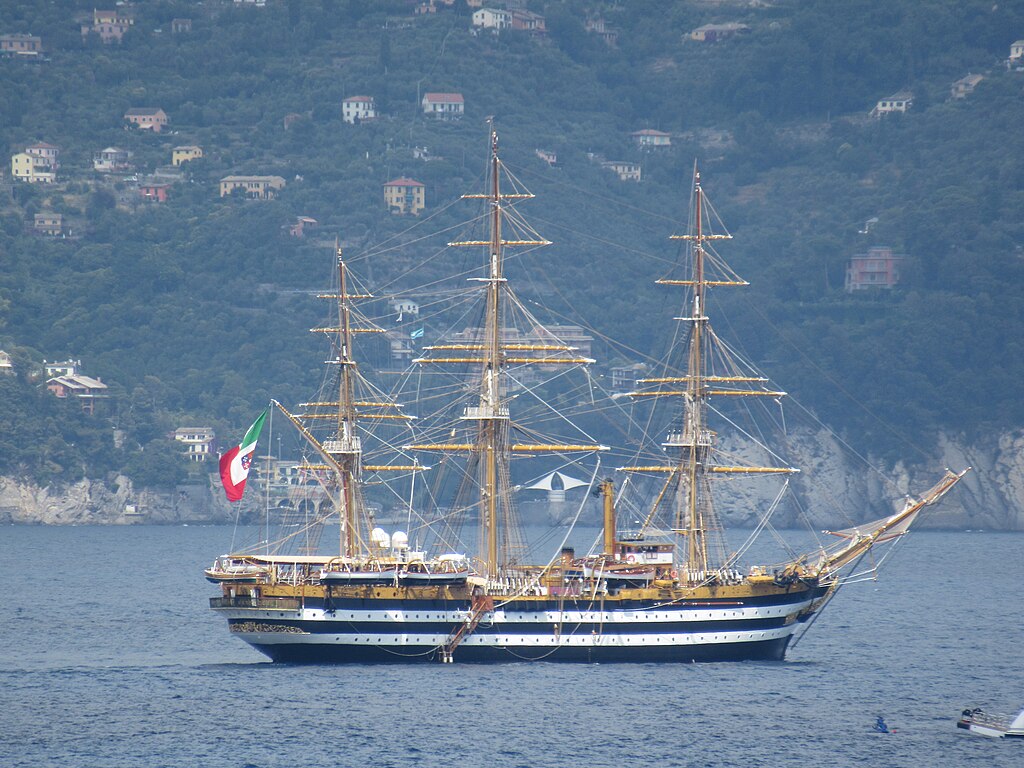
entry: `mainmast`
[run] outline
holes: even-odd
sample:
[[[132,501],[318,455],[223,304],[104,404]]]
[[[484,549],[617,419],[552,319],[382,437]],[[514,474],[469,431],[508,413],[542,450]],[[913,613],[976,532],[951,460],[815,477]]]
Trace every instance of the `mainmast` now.
[[[531,453],[608,450],[605,446],[593,445],[536,443],[514,444],[508,406],[505,401],[509,365],[590,364],[592,359],[568,355],[576,348],[559,344],[507,343],[504,314],[512,296],[503,272],[504,248],[512,246],[541,246],[549,244],[519,218],[511,219],[515,201],[533,198],[529,192],[502,192],[501,177],[506,171],[499,157],[497,132],[490,123],[490,149],[487,192],[483,194],[465,194],[462,199],[484,199],[488,207],[488,239],[456,241],[448,245],[485,247],[487,253],[486,276],[470,279],[483,284],[485,294],[484,321],[479,343],[434,345],[425,347],[425,356],[413,361],[420,364],[469,364],[479,369],[479,388],[475,404],[466,407],[461,420],[475,425],[472,442],[417,444],[403,447],[409,449],[468,453],[471,465],[476,465],[479,493],[481,552],[488,576],[497,577],[502,567],[510,564],[513,516],[510,460],[513,453]],[[475,354],[459,357],[433,357],[432,353],[443,351],[468,351]],[[543,354],[522,356],[523,351]]]
[[[707,290],[713,286],[740,286],[748,285],[720,261],[714,265],[721,275],[709,276],[709,260],[714,256],[711,241],[732,239],[728,233],[717,234],[711,231],[712,212],[705,198],[699,172],[695,169],[689,234],[671,236],[672,240],[689,241],[689,277],[685,279],[658,279],[657,284],[686,287],[690,291],[689,316],[675,318],[689,325],[685,375],[640,379],[640,384],[655,385],[654,389],[628,393],[634,398],[665,397],[681,400],[680,415],[661,444],[675,460],[660,465],[622,467],[625,471],[662,474],[667,477],[654,505],[671,503],[671,523],[674,531],[686,539],[682,578],[694,582],[704,581],[715,570],[726,566],[724,537],[713,503],[709,479],[711,474],[783,474],[798,471],[787,467],[720,466],[713,462],[717,434],[708,427],[708,402],[712,396],[785,396],[783,392],[732,386],[738,384],[764,384],[768,380],[748,374],[730,358],[723,348],[716,346],[717,357],[724,359],[724,370],[716,372],[710,347],[716,340],[707,311]],[[664,388],[667,384],[686,385],[672,389]]]

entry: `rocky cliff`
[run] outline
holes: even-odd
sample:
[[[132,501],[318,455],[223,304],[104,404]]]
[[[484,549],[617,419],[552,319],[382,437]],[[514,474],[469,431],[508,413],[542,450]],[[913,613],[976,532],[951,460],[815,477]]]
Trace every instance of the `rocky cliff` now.
[[[805,432],[788,436],[787,456],[802,471],[791,479],[794,499],[782,503],[772,519],[775,527],[842,527],[887,515],[900,506],[904,494],[925,491],[941,477],[944,468],[959,470],[969,466],[974,469],[939,504],[928,509],[921,521],[922,527],[1024,531],[1024,430],[1015,430],[972,441],[942,434],[933,452],[937,458],[913,464],[872,462],[873,470],[851,456],[830,432]],[[240,512],[243,520],[258,517],[258,503],[253,495],[238,508],[225,502],[215,475],[206,483],[179,486],[171,493],[134,488],[130,480],[121,476],[111,483],[87,480],[61,487],[39,487],[11,478],[0,478],[0,523],[49,524],[117,524],[202,522],[228,523]],[[732,526],[754,526],[778,490],[777,483],[767,480],[736,479],[722,484],[719,509],[727,511],[725,523]],[[732,453],[744,454],[742,446],[724,446]],[[600,514],[587,512],[588,522],[597,523]]]
[[[236,512],[211,483],[201,483],[177,486],[173,491],[157,491],[135,488],[128,478],[119,475],[113,482],[86,480],[67,485],[40,487],[11,477],[0,477],[0,523],[37,524],[174,524],[189,522],[233,522]]]

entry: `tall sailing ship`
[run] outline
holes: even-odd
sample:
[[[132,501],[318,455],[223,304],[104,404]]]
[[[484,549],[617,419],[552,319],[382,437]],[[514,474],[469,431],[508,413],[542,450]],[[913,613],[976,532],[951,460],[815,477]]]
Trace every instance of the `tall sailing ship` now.
[[[292,413],[277,404],[317,457],[302,467],[320,479],[341,537],[330,555],[237,552],[222,556],[205,574],[222,589],[210,606],[227,620],[230,632],[277,662],[503,662],[521,660],[593,662],[673,662],[783,659],[791,640],[823,608],[847,578],[851,567],[875,546],[904,535],[923,508],[938,501],[965,474],[948,471],[935,486],[886,518],[836,533],[839,543],[778,563],[744,567],[727,549],[712,493],[716,478],[743,475],[786,475],[797,471],[785,465],[758,467],[724,462],[711,423],[713,398],[779,398],[783,396],[720,344],[707,315],[709,289],[744,284],[718,257],[713,242],[730,236],[712,231],[713,216],[696,172],[686,244],[686,274],[657,282],[687,293],[675,346],[686,364],[639,382],[634,401],[668,403],[671,415],[654,450],[619,469],[631,488],[645,480],[656,487],[645,507],[630,507],[640,526],[627,532],[618,528],[616,508],[624,499],[611,480],[594,480],[602,498],[603,532],[591,551],[581,555],[558,546],[546,562],[530,562],[517,525],[512,460],[519,457],[562,461],[561,467],[606,454],[607,447],[585,437],[549,439],[515,419],[525,367],[555,370],[593,363],[570,344],[510,334],[506,325],[514,312],[527,312],[510,288],[505,266],[507,248],[547,244],[519,215],[516,204],[531,197],[504,168],[492,127],[486,192],[465,197],[483,201],[486,236],[450,244],[482,248],[485,270],[474,280],[482,293],[483,319],[476,333],[425,348],[414,364],[423,370],[454,366],[467,373],[460,388],[469,397],[452,423],[408,432],[418,437],[390,445],[400,459],[375,465],[364,460],[364,440],[380,423],[408,423],[412,417],[362,377],[353,349],[359,333],[380,331],[357,322],[356,303],[367,295],[351,288],[351,277],[340,249],[337,254],[338,292],[322,295],[337,304],[337,324],[315,330],[333,338],[331,394]],[[445,529],[429,552],[402,530],[390,534],[374,526],[363,493],[369,478],[396,471],[414,479],[429,469],[430,460],[459,467],[458,500],[436,510],[436,523]],[[477,551],[464,551],[451,523],[456,514],[473,513]],[[327,437],[314,435],[316,425],[329,425]]]

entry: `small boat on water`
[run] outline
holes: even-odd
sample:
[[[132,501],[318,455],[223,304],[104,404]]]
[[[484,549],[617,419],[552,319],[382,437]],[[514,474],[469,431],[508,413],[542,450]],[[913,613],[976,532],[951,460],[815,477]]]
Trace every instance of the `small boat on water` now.
[[[986,713],[981,707],[971,709],[964,709],[957,723],[957,728],[962,729],[974,734],[996,738],[1024,738],[1024,708],[1015,717],[1002,714]]]

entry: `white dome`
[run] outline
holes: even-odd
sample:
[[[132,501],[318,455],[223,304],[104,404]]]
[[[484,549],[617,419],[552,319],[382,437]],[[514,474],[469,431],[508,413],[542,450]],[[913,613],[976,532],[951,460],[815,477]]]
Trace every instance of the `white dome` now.
[[[406,533],[401,531],[395,531],[391,538],[391,546],[395,549],[408,549],[408,537]]]
[[[383,529],[378,527],[372,530],[370,536],[371,543],[375,546],[385,549],[391,547],[391,538],[387,532]]]

